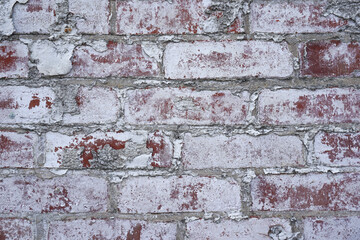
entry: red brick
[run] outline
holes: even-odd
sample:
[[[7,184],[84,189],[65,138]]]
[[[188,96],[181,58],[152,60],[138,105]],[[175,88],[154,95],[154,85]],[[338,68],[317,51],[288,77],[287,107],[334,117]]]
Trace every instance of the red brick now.
[[[305,164],[304,157],[302,151],[302,143],[299,138],[292,136],[278,136],[274,134],[255,137],[247,135],[238,135],[230,137],[223,135],[218,135],[213,137],[207,136],[194,137],[189,134],[185,135],[183,150],[183,162],[186,169],[222,168],[266,167],[295,166],[300,166]]]
[[[306,218],[304,221],[304,240],[324,240],[333,239],[354,240],[359,238],[360,234],[360,218],[356,216],[350,216],[346,217],[320,217]]]
[[[301,211],[305,210],[316,211],[339,211],[343,210],[356,211],[360,210],[360,198],[359,194],[360,188],[360,174],[338,174],[330,176],[326,174],[308,174],[306,175],[283,175],[261,176],[252,181],[251,188],[251,193],[253,202],[252,209],[266,211]]]
[[[110,22],[109,24],[110,16],[110,0],[69,0],[69,12],[73,14],[77,18],[76,27],[80,33],[99,34],[108,34],[110,30]]]
[[[236,41],[218,42],[198,41],[194,42],[169,43],[165,49],[164,58],[164,63],[165,77],[169,79],[202,79],[250,77],[290,77],[293,71],[292,57],[288,47],[284,44],[261,41]]]
[[[55,23],[57,19],[57,4],[58,0],[28,0],[26,4],[16,4],[13,9],[13,13],[12,17],[13,19],[13,23],[17,33],[50,33],[50,29],[51,25]]]
[[[204,239],[211,240],[234,239],[240,239],[263,240],[270,239],[270,234],[274,232],[275,228],[282,230],[280,239],[289,239],[292,235],[291,227],[289,221],[284,219],[272,218],[259,219],[251,218],[247,220],[242,220],[238,222],[226,220],[223,220],[219,223],[215,223],[212,221],[203,221],[205,220],[194,221],[187,223],[187,233],[188,239]]]
[[[147,56],[144,52],[141,45],[139,44],[128,45],[123,43],[108,42],[106,51],[100,52],[95,51],[92,47],[86,46],[80,46],[75,49],[73,60],[73,68],[69,76],[78,77],[109,77],[107,76],[126,77],[153,76],[158,75],[159,71],[156,60]]]
[[[156,131],[156,132],[150,134],[147,141],[146,146],[147,148],[152,149],[152,159],[150,165],[154,167],[158,167],[163,168],[171,167],[172,164],[173,148],[172,144],[169,138],[164,133],[160,131]]]
[[[242,124],[246,122],[246,117],[248,108],[249,92],[244,92],[239,96],[235,96],[229,91],[196,91],[188,89],[166,88],[162,89],[156,88],[151,89],[129,90],[127,99],[125,103],[125,121],[131,124],[192,124],[196,125],[209,124]]]
[[[252,32],[262,32],[285,33],[318,33],[335,32],[340,30],[342,26],[346,25],[347,21],[332,15],[324,16],[327,6],[327,1],[322,1],[316,2],[307,0],[298,2],[281,0],[275,2],[271,1],[257,0],[251,4],[250,21],[250,27]]]
[[[154,222],[155,223],[150,222],[131,220],[123,220],[115,219],[111,220],[107,219],[106,220],[98,219],[84,220],[81,219],[77,220],[62,221],[50,222],[48,237],[49,240],[66,239],[126,239],[132,240],[149,239],[175,239],[176,235],[176,223]]]
[[[71,113],[64,114],[64,124],[79,124],[94,123],[101,124],[115,122],[118,117],[120,109],[120,103],[116,91],[110,88],[92,87],[94,88],[84,87],[80,87],[76,96],[75,99],[79,109],[79,114],[69,114]]]
[[[326,77],[349,76],[360,76],[360,44],[357,42],[353,42],[345,43],[338,40],[334,40],[330,41],[311,41],[301,45],[300,47],[301,63],[301,76]]]
[[[360,91],[355,89],[345,89],[333,88],[331,89],[324,89],[313,91],[304,89],[300,90],[293,89],[287,90],[286,89],[274,91],[268,90],[264,90],[260,93],[258,103],[258,115],[260,123],[270,125],[309,124],[349,123],[360,123]]]
[[[128,132],[118,131],[116,132],[95,132],[91,134],[78,134],[66,135],[52,132],[46,133],[46,159],[44,167],[55,168],[73,168],[77,169],[82,168],[110,169],[125,168],[147,168],[148,166],[159,167],[171,167],[172,153],[172,146],[168,137],[161,132],[156,132],[148,135],[145,131],[134,131]]]
[[[148,1],[131,0],[127,1],[117,1],[117,34],[134,34],[138,35],[145,34],[201,34],[207,32],[217,32],[221,31],[216,21],[220,21],[225,17],[222,11],[216,11],[212,13],[209,11],[214,2],[203,0],[175,0],[171,2],[163,0],[154,0]],[[228,31],[238,33],[243,31],[241,18],[240,17]]]
[[[0,219],[0,239],[5,239],[3,240],[9,239],[13,239],[30,240],[35,239],[34,234],[32,229],[32,225],[30,221],[25,219],[9,219],[11,218],[6,219],[2,218],[4,219]]]
[[[36,134],[30,133],[22,134],[14,132],[6,131],[0,131],[0,167],[3,168],[13,167],[20,168],[33,168],[34,164],[33,165],[34,149],[38,138]]]
[[[0,43],[0,78],[16,78],[27,77],[29,69],[28,66],[28,49],[26,45],[18,41],[8,42],[10,41],[4,41]]]
[[[79,212],[91,212],[106,211],[107,207],[107,184],[105,180],[96,177],[67,175],[68,176],[49,179],[43,179],[33,176],[19,176],[3,178],[0,183],[0,190],[1,192],[0,199],[1,204],[0,209],[0,213],[20,213],[33,212],[37,213],[58,212],[72,213]]]
[[[318,160],[320,164],[332,166],[360,166],[360,133],[331,133],[323,132],[316,135],[315,140],[314,146],[316,159]]]
[[[16,123],[22,123],[26,124],[37,123],[51,123],[56,122],[60,120],[59,109],[53,104],[56,97],[54,92],[50,88],[46,87],[36,88],[30,88],[22,86],[4,86],[0,88],[0,123],[5,123],[9,124]]]
[[[240,186],[234,180],[219,179],[211,177],[173,176],[168,178],[160,177],[142,177],[128,178],[116,187],[118,192],[118,210],[122,213],[151,213],[174,212],[190,212],[213,211],[227,211],[239,209],[241,204],[240,199]]]

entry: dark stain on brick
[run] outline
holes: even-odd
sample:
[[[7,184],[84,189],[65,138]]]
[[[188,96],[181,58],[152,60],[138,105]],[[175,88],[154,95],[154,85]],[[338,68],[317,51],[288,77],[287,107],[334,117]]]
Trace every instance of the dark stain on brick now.
[[[14,99],[9,97],[9,98],[2,100],[0,100],[0,109],[18,109],[19,107],[18,103],[17,102],[16,103]]]
[[[12,47],[6,46],[0,46],[0,71],[7,72],[5,71],[9,71],[15,68],[16,66],[16,62],[17,62],[19,58],[16,56],[15,55],[15,51]]]
[[[29,104],[28,108],[31,109],[40,105],[40,98],[35,95],[34,96],[33,94],[32,99]]]
[[[141,238],[142,225],[138,223],[139,224],[137,224],[133,227],[132,228],[132,229],[128,231],[127,235],[126,240],[140,240]]]
[[[345,134],[343,135],[327,133],[325,133],[322,137],[320,142],[332,148],[329,150],[324,151],[328,156],[330,160],[330,162],[334,162],[337,160],[341,161],[343,157],[348,158],[354,159],[355,160],[360,158],[360,135]]]

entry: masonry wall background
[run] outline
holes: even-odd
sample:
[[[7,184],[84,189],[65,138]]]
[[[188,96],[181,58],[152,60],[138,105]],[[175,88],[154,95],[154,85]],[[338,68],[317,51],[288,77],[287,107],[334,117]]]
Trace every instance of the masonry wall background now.
[[[180,0],[165,1],[159,0],[2,0],[0,4],[0,175],[0,239],[318,239],[359,239],[360,233],[360,124],[360,14],[360,3],[355,0],[314,1],[256,0],[252,1]]]

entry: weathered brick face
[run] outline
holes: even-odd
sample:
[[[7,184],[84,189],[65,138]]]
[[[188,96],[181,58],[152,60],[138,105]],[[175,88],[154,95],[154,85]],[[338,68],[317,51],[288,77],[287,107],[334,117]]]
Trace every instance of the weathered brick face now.
[[[360,78],[360,6],[357,0],[47,0],[0,0],[0,239],[49,239],[110,240],[177,239],[182,240],[215,239],[283,240],[336,239],[352,240],[360,239]]]

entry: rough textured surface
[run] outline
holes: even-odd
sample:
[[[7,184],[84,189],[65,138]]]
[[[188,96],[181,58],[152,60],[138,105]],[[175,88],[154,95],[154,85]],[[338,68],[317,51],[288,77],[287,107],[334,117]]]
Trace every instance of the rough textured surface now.
[[[326,12],[327,5],[327,1],[311,1],[307,0],[303,1],[291,2],[283,0],[277,1],[270,1],[256,0],[251,4],[250,21],[250,27],[253,32],[289,33],[312,33],[335,32],[340,30],[342,26],[346,25],[348,21],[337,17],[333,15],[324,16]]]
[[[62,2],[58,0],[28,0],[26,4],[19,4],[19,3],[14,6],[13,11],[12,18],[17,20],[13,22],[16,33],[26,33],[24,34],[33,33],[49,33],[51,29],[51,25],[55,23],[57,19],[57,2]]]
[[[335,88],[331,89],[325,89],[313,91],[305,90],[283,90],[273,91],[265,90],[260,93],[259,100],[259,119],[261,123],[275,125],[300,124],[311,124],[334,123],[359,123],[360,119],[360,92],[356,89],[344,89]]]
[[[0,239],[34,239],[39,240],[62,239],[136,240],[151,239],[261,239],[284,240],[328,239],[358,239],[360,211],[360,83],[360,0],[66,0],[0,0]]]
[[[272,228],[276,226],[281,229],[281,233],[278,234],[279,239],[288,239],[292,237],[290,222],[284,219],[259,219],[253,218],[248,220],[243,220],[239,222],[229,221],[223,221],[219,223],[214,223],[210,221],[198,220],[200,221],[194,221],[187,224],[187,239],[231,239],[242,239],[265,240],[270,238],[268,234],[272,232]]]
[[[25,176],[11,177],[2,179],[0,186],[2,193],[0,196],[1,208],[1,213],[5,213],[36,212],[40,213],[55,212],[87,212],[106,211],[107,207],[107,189],[106,182],[102,179],[94,177],[70,175],[70,176],[48,179],[42,179],[32,176]]]
[[[8,78],[27,77],[28,71],[28,50],[25,44],[23,44],[17,41],[10,42],[8,41],[4,41],[0,43],[0,78]]]
[[[338,40],[333,40],[331,41],[311,41],[306,43],[301,46],[301,74],[305,76],[323,77],[342,76],[351,75],[360,76],[360,46],[358,42],[345,43]]]
[[[232,25],[236,18],[236,7],[230,3],[221,3],[209,0],[176,0],[171,2],[163,0],[153,0],[144,2],[137,0],[129,1],[117,1],[117,34],[134,34],[138,35],[143,34],[199,34],[209,32],[232,31],[243,32],[241,19],[237,19],[236,25]]]
[[[0,131],[0,168],[8,167],[7,168],[11,167],[18,168],[33,168],[34,164],[34,150],[38,137],[32,133],[22,134],[10,131]]]
[[[326,165],[333,166],[360,166],[360,135],[352,133],[326,133],[319,133],[315,138],[315,155],[319,163]]]
[[[1,220],[0,218],[0,237],[5,240],[6,239],[18,239],[29,240],[34,239],[33,236],[33,232],[32,228],[31,223],[29,220],[21,219],[7,219],[2,218]]]
[[[359,217],[329,217],[325,218],[309,218],[305,219],[304,226],[304,233],[305,239],[309,239],[324,240],[334,238],[348,240],[356,239],[359,237],[360,233],[359,223],[360,219]]]
[[[186,169],[227,168],[262,167],[298,166],[304,165],[304,158],[302,154],[302,143],[298,138],[290,136],[282,136],[270,135],[255,137],[244,135],[239,135],[231,137],[227,137],[223,135],[211,137],[207,136],[193,137],[187,133],[184,138],[183,157],[183,162]]]
[[[359,180],[360,176],[357,174],[339,174],[329,177],[325,174],[317,174],[301,175],[267,176],[258,178],[252,182],[252,186],[253,210],[269,211],[304,210],[311,210],[324,211],[329,210],[333,211],[346,210],[351,210],[355,211],[360,209],[360,198],[357,193],[360,189]]]
[[[56,111],[54,104],[55,96],[54,92],[48,87],[36,88],[30,88],[19,86],[10,86],[6,87],[2,87],[0,90],[0,123],[23,123],[27,124],[36,123],[53,123],[59,120],[59,116]]]
[[[192,124],[196,125],[213,124],[240,124],[245,122],[247,113],[249,95],[247,92],[243,92],[237,96],[228,91],[204,91],[200,92],[189,89],[180,89],[168,88],[160,89],[157,88],[153,89],[128,91],[128,97],[125,103],[125,120],[132,124],[136,124],[140,123],[147,124]]]
[[[159,177],[154,178],[144,177],[132,178],[117,186],[118,196],[117,198],[119,211],[125,213],[142,213],[181,212],[216,211],[222,210],[223,211],[237,210],[240,206],[240,195],[235,193],[240,193],[240,187],[235,181],[229,180],[224,180],[208,177],[200,177],[180,176],[178,177],[161,178]],[[148,191],[151,185],[153,191]],[[134,201],[135,197],[138,200]]]
[[[94,239],[145,239],[175,239],[176,233],[176,224],[159,222],[155,223],[150,223],[143,221],[114,220],[91,219],[93,220],[83,220],[63,221],[51,222],[49,229],[48,239],[77,239],[81,240]]]
[[[232,78],[249,76],[260,77],[287,77],[291,75],[293,71],[291,55],[288,49],[285,45],[276,43],[256,41],[242,42],[208,42],[185,43],[177,43],[169,44],[165,50],[164,55],[164,61],[165,77],[171,79],[187,79],[220,78]]]

